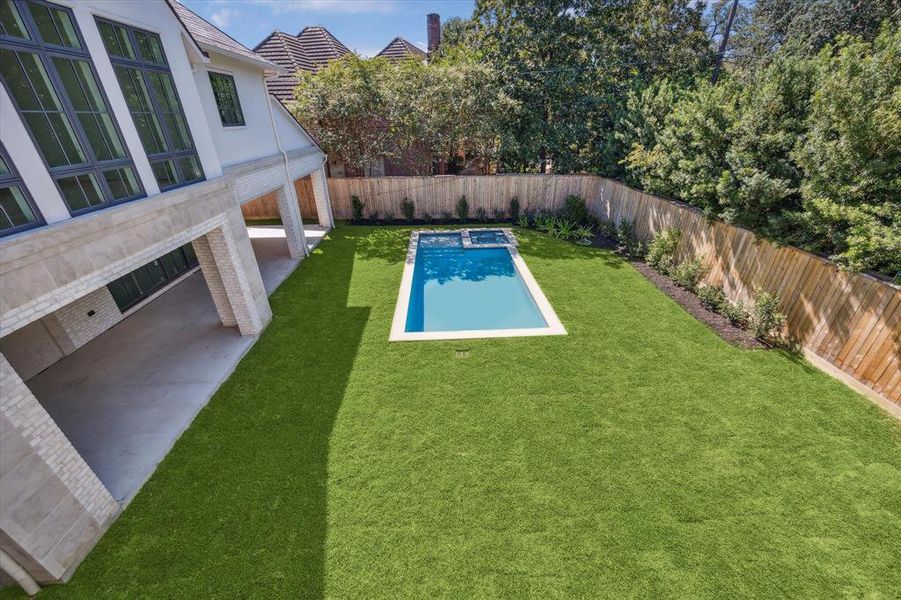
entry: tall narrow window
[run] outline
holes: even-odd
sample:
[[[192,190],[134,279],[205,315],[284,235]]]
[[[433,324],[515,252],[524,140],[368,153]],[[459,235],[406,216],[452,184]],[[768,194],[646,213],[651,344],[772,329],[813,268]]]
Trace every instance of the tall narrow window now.
[[[215,72],[209,72],[209,77],[215,99],[223,126],[244,126],[245,122],[241,108],[234,79],[231,75]]]
[[[156,34],[107,20],[97,18],[98,27],[155,176],[162,191],[202,180],[204,175],[171,74],[160,39]]]
[[[0,143],[0,236],[6,235],[35,227],[42,224],[43,220],[33,203],[29,193],[8,155],[4,146]]]
[[[44,160],[72,215],[144,196],[143,190],[120,132],[110,111],[91,60],[69,9],[38,0],[1,0],[0,5],[0,76]]]

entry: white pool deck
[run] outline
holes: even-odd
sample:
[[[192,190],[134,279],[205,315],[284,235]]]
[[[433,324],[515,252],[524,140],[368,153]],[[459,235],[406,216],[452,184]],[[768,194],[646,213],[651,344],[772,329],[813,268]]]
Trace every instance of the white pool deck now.
[[[510,228],[490,228],[489,231],[502,231],[507,240],[504,244],[474,244],[470,237],[470,229],[440,230],[418,230],[412,232],[408,248],[398,296],[388,341],[419,341],[541,336],[558,335],[566,335],[567,331],[560,320],[518,251],[518,241]],[[464,249],[505,248],[510,254],[515,267],[536,304],[547,326],[540,328],[497,329],[417,332],[406,332],[406,325],[420,234],[447,234],[461,232]]]

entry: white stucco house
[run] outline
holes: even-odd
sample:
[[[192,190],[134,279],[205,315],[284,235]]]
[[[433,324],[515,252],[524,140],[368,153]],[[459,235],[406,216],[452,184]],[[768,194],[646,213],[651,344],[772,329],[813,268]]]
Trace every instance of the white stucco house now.
[[[277,261],[283,276],[309,251],[309,235],[332,227],[323,152],[266,87],[266,78],[283,72],[173,0],[14,0],[0,3],[0,431],[0,546],[5,581],[23,576],[39,582],[65,581],[102,535],[271,318],[266,279],[267,260]],[[283,225],[260,248],[248,232],[240,206],[263,195],[276,198]],[[295,181],[311,177],[319,223],[304,230],[295,193]]]

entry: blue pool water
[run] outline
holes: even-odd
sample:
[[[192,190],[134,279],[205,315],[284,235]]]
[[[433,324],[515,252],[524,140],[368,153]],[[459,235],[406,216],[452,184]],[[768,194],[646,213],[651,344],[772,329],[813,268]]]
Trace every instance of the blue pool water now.
[[[405,331],[414,332],[541,328],[548,326],[516,269],[507,248],[463,248],[461,234],[448,234],[423,234],[419,237]]]
[[[475,245],[481,245],[504,244],[508,243],[505,235],[502,231],[494,230],[484,230],[480,231],[470,231],[470,240]]]

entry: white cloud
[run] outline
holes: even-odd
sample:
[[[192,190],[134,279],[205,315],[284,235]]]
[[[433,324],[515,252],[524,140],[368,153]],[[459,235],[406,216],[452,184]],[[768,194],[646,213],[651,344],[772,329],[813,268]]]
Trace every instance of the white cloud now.
[[[257,3],[269,6],[273,14],[281,14],[295,12],[326,13],[387,13],[396,11],[399,3],[395,0],[256,0]]]

